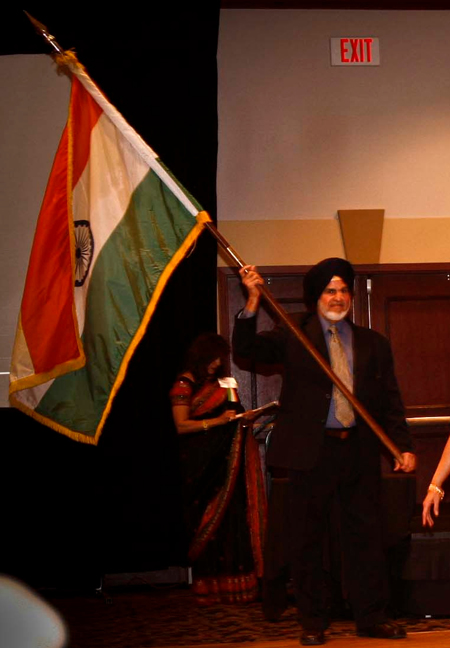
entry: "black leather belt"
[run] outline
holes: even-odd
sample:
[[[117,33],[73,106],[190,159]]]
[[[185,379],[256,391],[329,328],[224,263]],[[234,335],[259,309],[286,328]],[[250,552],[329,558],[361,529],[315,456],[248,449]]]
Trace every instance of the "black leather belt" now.
[[[347,439],[350,435],[356,428],[355,426],[351,428],[325,428],[325,435],[328,436],[337,438],[342,439]]]

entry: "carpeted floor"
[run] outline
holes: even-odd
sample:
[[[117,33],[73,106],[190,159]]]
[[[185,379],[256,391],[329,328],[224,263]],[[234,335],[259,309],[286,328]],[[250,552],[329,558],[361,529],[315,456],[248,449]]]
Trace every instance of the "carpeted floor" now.
[[[187,588],[159,588],[148,587],[138,590],[111,590],[100,595],[47,594],[46,598],[58,609],[66,621],[69,628],[70,638],[69,648],[97,648],[102,647],[139,648],[188,645],[192,644],[225,643],[298,639],[299,633],[295,608],[291,605],[278,623],[269,623],[263,619],[260,603],[216,606],[207,608],[199,608]],[[397,619],[410,631],[450,630],[450,618],[428,619]],[[329,637],[355,634],[352,621],[334,621],[327,633]]]

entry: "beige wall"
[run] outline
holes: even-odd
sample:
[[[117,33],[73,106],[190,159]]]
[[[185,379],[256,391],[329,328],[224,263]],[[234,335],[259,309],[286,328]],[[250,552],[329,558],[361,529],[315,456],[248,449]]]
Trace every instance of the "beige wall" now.
[[[385,214],[380,263],[449,261],[450,243],[450,47],[450,11],[222,10],[219,47],[219,137],[218,210],[219,228],[244,260],[262,265],[313,263],[326,256],[344,254],[337,214],[338,209],[385,209]],[[330,66],[329,39],[338,36],[371,36],[380,38],[380,67],[343,68]]]
[[[220,221],[219,229],[234,249],[245,262],[258,265],[307,265],[316,263],[320,259],[332,256],[346,257],[339,225],[336,219],[301,220],[264,221],[252,220]],[[450,218],[403,219],[385,219],[380,254],[380,263],[429,263],[450,261]],[[226,257],[220,254],[218,265],[223,266],[233,265]]]

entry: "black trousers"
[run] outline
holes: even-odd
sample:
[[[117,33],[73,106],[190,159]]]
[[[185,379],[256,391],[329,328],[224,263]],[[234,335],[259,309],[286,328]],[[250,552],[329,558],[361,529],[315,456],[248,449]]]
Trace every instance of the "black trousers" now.
[[[360,462],[358,434],[356,430],[348,439],[326,437],[320,460],[314,469],[307,471],[290,471],[288,488],[289,534],[289,561],[301,623],[306,630],[325,629],[328,624],[323,565],[323,541],[331,504],[336,494],[338,503],[344,582],[357,627],[360,629],[386,620],[386,609],[389,598],[387,572],[382,544],[380,516],[380,473],[373,465],[370,469]]]

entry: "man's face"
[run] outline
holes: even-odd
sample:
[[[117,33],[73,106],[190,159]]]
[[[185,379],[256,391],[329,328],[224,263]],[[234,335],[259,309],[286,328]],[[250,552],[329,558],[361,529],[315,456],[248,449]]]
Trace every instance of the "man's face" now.
[[[351,306],[352,298],[350,291],[347,285],[340,277],[334,276],[324,290],[317,303],[318,309],[322,316],[329,321],[335,322],[343,319],[347,314]]]

